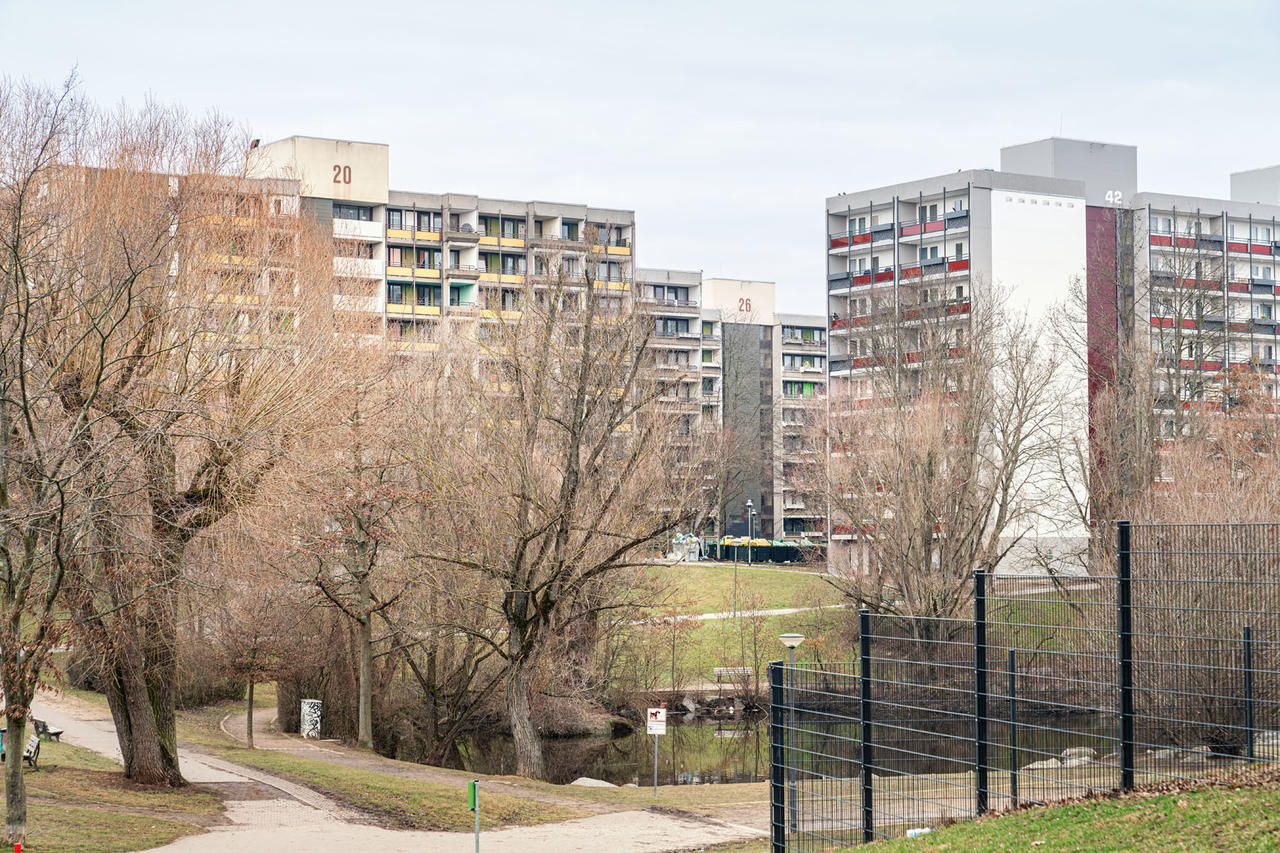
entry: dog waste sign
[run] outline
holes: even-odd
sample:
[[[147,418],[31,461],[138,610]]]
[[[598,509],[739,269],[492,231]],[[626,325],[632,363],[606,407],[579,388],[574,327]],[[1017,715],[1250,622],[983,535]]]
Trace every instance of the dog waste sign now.
[[[666,735],[666,708],[649,708],[647,712],[647,734],[654,735]]]

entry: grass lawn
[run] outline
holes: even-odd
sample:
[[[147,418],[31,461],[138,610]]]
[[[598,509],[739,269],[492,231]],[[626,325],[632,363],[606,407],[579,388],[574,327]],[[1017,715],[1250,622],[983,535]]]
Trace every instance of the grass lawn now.
[[[1028,809],[1008,815],[961,822],[916,839],[904,839],[848,849],[874,851],[985,853],[989,851],[1019,851],[1033,849],[1040,853],[1064,853],[1068,851],[1198,851],[1205,850],[1264,851],[1280,849],[1280,772],[1273,770],[1244,775],[1239,786],[1208,787],[1173,793],[1140,793],[1121,798],[1094,800],[1053,807]]]
[[[738,568],[738,588],[740,604],[743,608],[775,609],[840,603],[840,594],[821,577],[811,574],[806,570],[790,570],[774,568],[754,568],[741,563]],[[649,569],[655,578],[673,588],[671,605],[682,612],[691,613],[727,612],[732,609],[734,568],[732,564],[695,564],[656,565]]]
[[[215,796],[192,788],[177,790],[136,785],[123,778],[121,766],[88,750],[68,744],[46,741],[41,747],[40,770],[25,775],[29,805],[28,840],[23,849],[38,853],[77,851],[84,853],[118,853],[163,845],[181,837],[195,833],[220,820],[222,805]]]
[[[474,826],[474,816],[466,807],[465,791],[461,787],[432,783],[394,774],[340,765],[277,751],[246,749],[228,737],[219,724],[228,713],[244,714],[244,702],[225,702],[178,713],[179,740],[197,745],[226,760],[253,767],[315,789],[352,808],[374,815],[380,822],[398,828],[426,830],[466,831]],[[547,823],[583,816],[580,812],[562,806],[485,791],[481,813],[481,828]],[[255,708],[265,709],[276,706],[275,685],[258,685],[255,691]]]

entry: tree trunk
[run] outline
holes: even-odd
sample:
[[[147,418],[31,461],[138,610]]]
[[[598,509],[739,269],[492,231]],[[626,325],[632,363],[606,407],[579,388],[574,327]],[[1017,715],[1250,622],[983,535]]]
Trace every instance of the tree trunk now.
[[[540,737],[531,720],[531,676],[529,663],[525,661],[514,660],[510,663],[507,682],[506,701],[512,732],[517,764],[517,775],[535,779],[545,779],[545,766]]]
[[[155,693],[152,685],[163,676],[155,672],[144,675],[145,665],[139,652],[122,651],[109,674],[105,687],[124,763],[126,777],[141,784],[166,784],[177,787],[186,784],[179,769],[176,745],[176,723],[173,712],[173,693]],[[169,704],[167,718],[158,706],[167,697]],[[171,673],[171,682],[177,673]]]
[[[4,843],[7,847],[24,843],[27,829],[27,801],[22,757],[27,737],[26,722],[26,704],[9,692],[8,712],[6,716],[7,724],[4,750],[5,754],[6,820]]]
[[[254,718],[254,679],[250,676],[247,689],[246,728],[247,745],[249,749],[254,749],[254,732],[253,728]]]
[[[373,671],[372,636],[372,616],[366,613],[359,621],[358,639],[359,645],[358,723],[358,742],[361,747],[372,749],[372,693]]]

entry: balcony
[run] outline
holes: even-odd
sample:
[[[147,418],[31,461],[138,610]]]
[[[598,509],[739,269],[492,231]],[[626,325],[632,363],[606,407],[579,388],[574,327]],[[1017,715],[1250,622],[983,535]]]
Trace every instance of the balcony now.
[[[697,314],[699,310],[699,304],[693,301],[685,300],[660,300],[649,297],[641,297],[640,301],[645,305],[661,313],[686,314]]]
[[[379,243],[383,240],[384,230],[381,222],[341,219],[333,219],[333,237],[340,239],[356,239]]]
[[[381,279],[383,274],[383,266],[381,261],[369,258],[341,257],[334,257],[333,262],[333,269],[335,276],[354,277],[369,279]]]
[[[481,270],[477,265],[460,264],[448,267],[445,271],[447,277],[453,279],[457,278],[470,279],[474,280],[480,277]]]
[[[473,243],[478,242],[483,235],[483,233],[477,230],[475,226],[467,223],[463,223],[455,227],[451,225],[445,231],[445,238],[452,241],[469,242]]]
[[[810,339],[794,336],[783,336],[782,341],[783,345],[794,346],[800,346],[809,349],[826,349],[826,339]]]

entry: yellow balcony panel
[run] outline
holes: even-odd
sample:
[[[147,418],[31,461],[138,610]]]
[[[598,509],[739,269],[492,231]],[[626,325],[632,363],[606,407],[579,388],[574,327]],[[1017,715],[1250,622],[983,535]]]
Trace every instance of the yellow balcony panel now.
[[[405,304],[387,303],[387,314],[405,315],[413,314],[413,306]]]
[[[408,341],[397,341],[393,343],[396,349],[417,352],[434,352],[438,351],[439,345],[434,342]]]
[[[440,315],[441,311],[440,306],[416,306],[415,310],[415,314],[419,315],[434,316]]]
[[[497,246],[499,243],[499,238],[495,236],[481,236],[479,239],[479,245],[486,245]]]
[[[508,284],[525,284],[525,276],[522,274],[502,274],[500,279],[501,283]]]
[[[235,266],[251,266],[258,264],[258,258],[251,256],[245,256],[230,254],[214,254],[203,256],[204,260],[208,263]]]
[[[610,255],[630,256],[631,252],[630,247],[624,246],[609,246],[606,252]]]
[[[498,311],[491,309],[482,309],[478,312],[480,317],[490,319],[497,319],[499,315]]]
[[[630,285],[626,282],[594,281],[593,284],[594,289],[600,290],[621,291],[630,291]]]
[[[604,254],[606,247],[602,244],[599,244],[590,246],[590,252],[595,253]]]
[[[213,296],[213,301],[218,304],[253,305],[259,304],[261,298],[256,294],[217,294]]]
[[[503,320],[517,320],[521,318],[522,312],[518,310],[504,310],[500,313]]]
[[[500,245],[503,247],[520,248],[524,248],[525,244],[525,240],[521,238],[510,238],[504,237],[500,239]]]
[[[206,224],[217,225],[224,225],[229,224],[238,227],[247,227],[254,224],[254,219],[250,217],[217,215],[216,214],[203,217],[201,221]]]
[[[628,422],[626,423],[621,423],[615,428],[615,432],[630,432],[632,429],[632,424]]]
[[[480,281],[489,282],[500,282],[500,274],[496,273],[482,273],[478,276]]]
[[[386,269],[386,273],[388,277],[394,277],[411,278],[413,274],[412,269],[408,267],[392,266],[388,266]]]
[[[441,240],[441,235],[439,232],[423,231],[420,230],[416,232],[416,239],[420,241],[435,241],[437,242]]]
[[[440,279],[441,275],[441,271],[436,269],[418,268],[413,271],[414,277],[420,279]]]
[[[408,241],[412,240],[413,234],[410,230],[388,228],[386,232],[387,239],[395,239]]]

